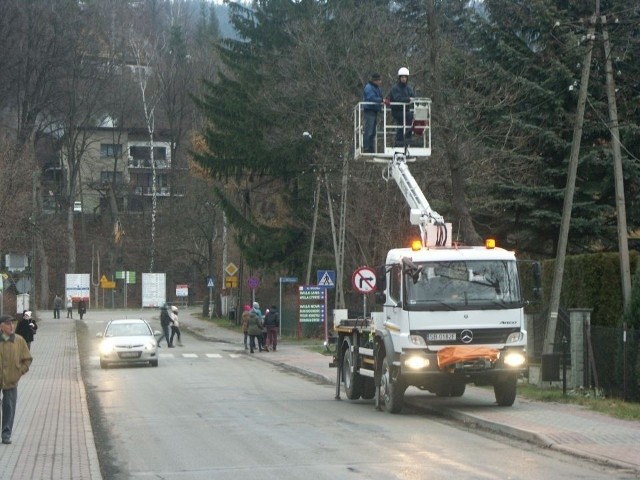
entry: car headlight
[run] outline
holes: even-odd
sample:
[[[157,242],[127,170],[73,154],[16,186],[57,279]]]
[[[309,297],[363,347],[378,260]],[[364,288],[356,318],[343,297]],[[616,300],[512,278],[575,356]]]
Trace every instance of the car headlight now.
[[[517,367],[522,366],[525,362],[525,357],[523,353],[519,352],[510,352],[505,355],[504,360],[504,364],[511,367]]]
[[[153,342],[149,342],[145,344],[144,347],[145,350],[154,350],[156,348],[156,344]]]
[[[103,342],[100,346],[100,353],[103,355],[107,355],[111,354],[114,350],[114,349],[113,345],[109,342]]]

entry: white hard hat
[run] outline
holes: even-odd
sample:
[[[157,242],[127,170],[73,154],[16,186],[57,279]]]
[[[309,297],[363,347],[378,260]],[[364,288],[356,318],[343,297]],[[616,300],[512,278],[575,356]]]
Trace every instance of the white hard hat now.
[[[178,311],[178,307],[174,305],[175,306],[171,306],[171,310],[175,313],[179,312]]]
[[[409,76],[410,74],[409,69],[405,67],[401,67],[398,71],[398,76]]]

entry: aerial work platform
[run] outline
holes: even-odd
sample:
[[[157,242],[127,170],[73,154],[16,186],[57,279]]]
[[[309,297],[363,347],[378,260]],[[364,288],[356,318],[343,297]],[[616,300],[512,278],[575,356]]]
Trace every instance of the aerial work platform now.
[[[387,102],[375,105],[383,107],[377,116],[377,128],[373,152],[365,152],[363,147],[365,123],[364,106],[374,104],[369,102],[359,102],[354,109],[354,155],[356,159],[363,159],[369,161],[373,161],[385,159],[390,160],[396,154],[403,154],[409,158],[425,158],[431,156],[431,100],[427,98],[412,98],[410,103],[401,103]],[[392,115],[392,110],[402,109],[402,123],[397,122]],[[396,142],[396,133],[402,129],[405,133],[403,142]]]

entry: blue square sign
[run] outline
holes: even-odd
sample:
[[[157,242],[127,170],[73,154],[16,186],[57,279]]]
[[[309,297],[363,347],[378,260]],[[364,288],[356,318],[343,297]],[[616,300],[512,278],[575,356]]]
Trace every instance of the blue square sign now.
[[[335,288],[335,282],[336,276],[335,271],[323,270],[319,270],[317,273],[317,286],[325,288]]]

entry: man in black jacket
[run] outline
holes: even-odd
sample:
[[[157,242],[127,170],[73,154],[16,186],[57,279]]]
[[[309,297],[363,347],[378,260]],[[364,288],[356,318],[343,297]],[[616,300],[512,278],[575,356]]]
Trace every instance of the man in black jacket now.
[[[411,131],[413,120],[413,114],[410,103],[411,99],[415,97],[415,93],[412,87],[408,85],[409,71],[407,67],[401,67],[398,72],[398,81],[391,89],[389,96],[389,101],[398,105],[391,105],[391,112],[394,120],[399,126],[396,131],[395,144],[396,147],[404,146],[404,141],[410,139],[412,135]]]
[[[268,313],[265,318],[264,322],[267,330],[267,334],[266,345],[268,348],[270,346],[272,351],[276,351],[277,345],[277,339],[279,331],[279,317],[276,306],[272,305],[270,308]]]

